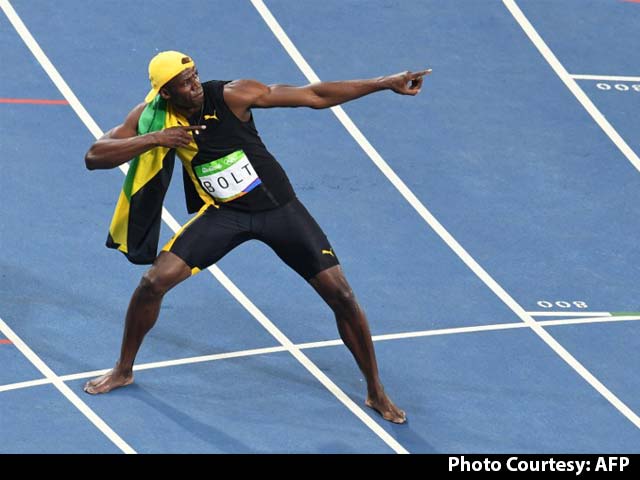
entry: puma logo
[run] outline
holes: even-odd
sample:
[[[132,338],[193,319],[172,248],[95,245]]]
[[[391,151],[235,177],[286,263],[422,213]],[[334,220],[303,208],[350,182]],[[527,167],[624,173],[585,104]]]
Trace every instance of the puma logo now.
[[[219,121],[218,117],[217,116],[215,110],[213,114],[214,115],[209,115],[205,114],[204,117],[205,122],[207,120],[213,119]]]
[[[335,257],[335,256],[332,249],[328,250],[323,249],[321,252],[324,255],[329,255]]]

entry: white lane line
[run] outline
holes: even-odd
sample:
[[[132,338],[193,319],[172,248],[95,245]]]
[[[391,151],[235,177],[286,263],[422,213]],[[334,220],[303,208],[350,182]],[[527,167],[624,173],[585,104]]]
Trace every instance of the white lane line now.
[[[12,383],[13,384],[0,385],[0,392],[8,391],[13,390],[32,387],[35,386],[44,385],[52,383],[50,379],[45,378],[42,379],[27,381]]]
[[[471,270],[524,322],[567,363],[580,375],[640,429],[640,418],[598,380],[528,314],[468,253],[449,233],[418,199],[413,193],[384,160],[347,115],[341,107],[333,107],[331,110],[370,158],[413,208]],[[273,33],[299,68],[310,82],[318,82],[319,78],[294,45],[262,0],[250,0]],[[610,133],[625,145],[629,160],[640,170],[640,161],[609,124]],[[565,71],[566,77],[582,94],[586,101],[590,102]],[[513,4],[511,0],[503,0],[507,4]]]
[[[125,453],[132,454],[137,452],[129,445],[114,431],[85,403],[46,365],[44,361],[37,356],[7,324],[0,317],[0,330],[6,337],[12,341],[15,346],[45,377],[86,417],[112,442]]]
[[[616,76],[594,75],[572,74],[569,76],[575,80],[594,80],[611,81],[634,82],[640,82],[640,77],[626,76]]]
[[[559,317],[560,316],[585,317],[600,317],[611,316],[611,312],[587,312],[565,311],[527,311],[527,315],[528,314],[534,317],[545,316]]]
[[[327,389],[358,418],[387,444],[391,448],[397,453],[406,454],[410,453],[403,446],[376,422],[359,406],[349,397],[326,375],[287,337],[273,324],[217,266],[214,265],[208,268],[211,273],[254,317],[270,334],[286,347],[289,352]]]
[[[71,390],[55,374],[1,319],[0,324],[8,336],[14,343],[19,343],[18,348],[46,377],[51,379],[56,388],[93,423],[96,427],[125,453],[136,453],[134,449],[130,446],[117,434]],[[92,132],[100,130],[90,117],[41,49],[13,8],[7,0],[0,0],[0,6],[20,36],[53,81],[58,87],[62,86],[61,92],[69,102],[78,115]],[[15,339],[9,337],[9,332]]]
[[[286,347],[281,346],[277,347],[270,347],[216,354],[162,361],[152,362],[138,365],[134,365],[134,372],[160,368],[207,362],[226,359],[235,358],[287,351]],[[76,373],[59,377],[65,381],[88,378],[105,374],[109,369],[105,369],[88,372]]]
[[[392,449],[397,453],[410,453],[377,423],[359,406],[352,400],[332,381],[277,328],[240,290],[215,264],[208,269],[213,276],[221,283],[242,306],[246,308],[267,331],[273,336],[326,388],[358,418],[387,444]],[[103,132],[89,114],[45,54],[8,1],[0,0],[0,5],[18,33],[56,86],[96,139],[101,137]],[[171,214],[163,207],[162,218],[175,233],[181,227]],[[121,166],[121,170],[126,173],[128,168]]]
[[[503,0],[504,4],[533,44],[555,72],[595,121],[635,168],[640,171],[640,159],[613,127],[569,74],[538,33],[517,5],[515,0]],[[640,428],[640,417],[634,412],[616,396],[575,359],[549,335],[541,329],[540,335],[544,334],[562,356],[575,370],[638,428]]]
[[[285,352],[289,350],[283,346],[277,347],[268,347],[239,351],[176,359],[172,360],[152,362],[134,365],[133,372],[176,366],[193,364],[242,357],[260,355],[278,352]],[[58,377],[65,382],[96,377],[106,373],[112,368],[105,368],[105,369],[81,372],[73,374],[62,375]],[[0,392],[46,384],[51,383],[48,379],[35,380],[4,385],[0,385]]]
[[[84,108],[75,95],[63,79],[59,73],[39,46],[8,0],[0,0],[0,6],[18,33],[32,53],[48,74],[53,82],[58,88],[73,109],[96,138],[102,135],[102,131]]]
[[[383,341],[434,336],[470,333],[518,329],[525,328],[529,328],[529,325],[521,322],[510,323],[451,328],[408,332],[378,335],[372,337],[375,342]],[[636,321],[640,320],[640,315],[636,316],[607,316],[591,318],[583,318],[585,317],[542,321],[536,322],[542,326],[556,326],[586,324],[599,323],[609,323],[627,321]],[[342,343],[340,340],[330,340],[328,341],[314,342],[298,344],[298,347],[302,349],[317,348],[338,345]]]
[[[545,326],[574,325],[584,324],[601,323],[611,323],[625,321],[635,321],[640,320],[640,316],[622,316],[611,316],[588,318],[583,317],[557,320],[538,321],[538,324]]]
[[[346,407],[370,429],[377,435],[391,448],[397,453],[410,453],[396,440],[377,423],[359,406],[349,397],[331,380],[282,332],[266,316],[226,275],[218,266],[212,265],[207,269],[230,294],[292,355],[330,392]],[[163,206],[163,219],[175,233],[181,227]]]
[[[543,57],[549,64],[555,72],[600,127],[610,139],[633,165],[636,169],[640,171],[640,159],[613,127],[576,82],[553,53],[517,5],[515,0],[503,0],[504,4]]]
[[[497,324],[429,330],[377,335],[371,336],[374,342],[413,338],[480,332],[529,328],[529,326],[521,322],[513,323]],[[134,365],[134,371],[140,371],[174,366],[213,361],[279,352],[288,351],[286,347],[271,347],[194,357],[192,357]],[[556,326],[601,323],[610,323],[626,321],[640,321],[640,316],[608,316],[593,318],[580,317],[576,318],[543,321],[537,322],[543,326]],[[0,392],[52,383],[47,379],[40,379],[31,381],[19,382],[11,384],[0,385]],[[95,377],[106,373],[110,368],[99,370],[89,371],[59,376],[62,381],[70,381]],[[301,350],[337,346],[343,345],[342,340],[338,339],[297,344],[297,348]]]
[[[371,338],[376,342],[384,341],[435,336],[491,331],[508,330],[524,328],[530,328],[524,323],[519,322],[515,323],[509,323],[488,325],[465,327],[458,327],[442,329],[428,330],[387,334],[376,335]],[[308,349],[325,347],[338,345],[342,343],[341,340],[328,340],[330,341],[312,342],[297,345],[302,349]]]

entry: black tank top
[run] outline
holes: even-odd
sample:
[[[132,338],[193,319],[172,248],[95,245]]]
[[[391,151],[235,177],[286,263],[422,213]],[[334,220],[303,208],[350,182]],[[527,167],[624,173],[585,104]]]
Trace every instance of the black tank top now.
[[[259,183],[246,193],[240,192],[238,197],[221,204],[225,206],[246,211],[258,211],[271,209],[286,203],[295,197],[295,193],[285,172],[278,162],[267,150],[258,134],[252,115],[249,121],[243,122],[235,116],[224,101],[223,92],[224,86],[228,81],[214,81],[203,82],[204,96],[204,103],[202,112],[193,116],[188,119],[191,125],[206,125],[207,129],[199,131],[199,135],[193,135],[199,150],[191,161],[192,179],[197,178],[196,169],[202,174],[203,169],[211,169],[212,161],[235,155],[238,150],[242,150],[250,162],[250,166],[226,178],[216,178],[222,188],[235,180],[242,182],[241,174],[249,172],[252,166],[259,179]],[[211,189],[211,185],[203,185]],[[218,198],[217,203],[221,203]]]

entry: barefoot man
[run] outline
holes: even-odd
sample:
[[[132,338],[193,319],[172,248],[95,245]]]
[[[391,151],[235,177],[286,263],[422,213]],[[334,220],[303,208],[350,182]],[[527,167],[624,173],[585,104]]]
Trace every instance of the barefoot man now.
[[[315,289],[333,311],[341,338],[352,354],[367,382],[367,405],[391,422],[404,424],[407,415],[388,398],[379,377],[376,358],[367,319],[346,279],[335,252],[323,231],[297,197],[282,167],[265,147],[257,132],[251,111],[255,108],[292,107],[328,108],[382,90],[389,90],[404,95],[417,95],[429,70],[402,73],[370,79],[312,83],[304,86],[266,85],[254,80],[212,81],[201,83],[193,60],[182,52],[168,51],[157,54],[148,65],[152,88],[144,102],[132,109],[122,124],[115,127],[92,145],[85,157],[87,169],[110,169],[133,159],[111,226],[107,246],[121,250],[133,263],[152,263],[132,295],[126,316],[120,357],[111,372],[85,383],[85,391],[93,395],[133,383],[133,364],[144,337],[156,322],[163,296],[177,284],[213,264],[241,243],[253,239],[263,242]],[[190,212],[198,212],[156,255],[159,226],[159,213],[164,195],[154,198],[160,184],[166,188],[168,159],[176,151],[184,168],[187,202]]]

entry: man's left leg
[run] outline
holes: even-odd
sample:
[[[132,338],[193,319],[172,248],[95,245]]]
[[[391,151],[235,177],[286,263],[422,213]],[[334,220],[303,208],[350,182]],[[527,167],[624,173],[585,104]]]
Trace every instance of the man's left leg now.
[[[385,392],[379,378],[377,363],[373,344],[367,320],[364,312],[358,303],[353,292],[346,279],[340,265],[335,265],[319,273],[308,281],[331,308],[334,312],[339,332],[344,343],[351,352],[366,379],[368,392],[366,405],[379,412],[385,419],[395,423],[406,423],[406,414],[391,401]]]
[[[294,199],[287,204],[276,209],[255,215],[256,237],[271,247],[281,259],[302,277],[307,280],[333,310],[341,338],[353,355],[367,382],[368,393],[366,404],[377,411],[387,420],[397,423],[404,423],[406,419],[405,412],[396,407],[386,394],[379,378],[376,358],[368,324],[364,313],[358,304],[326,236],[315,220],[298,199]]]

